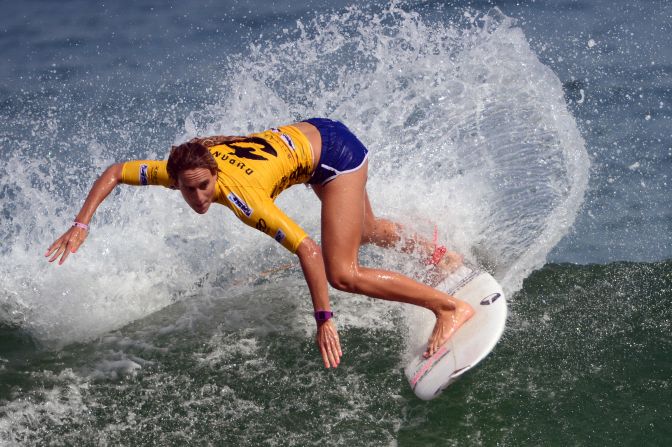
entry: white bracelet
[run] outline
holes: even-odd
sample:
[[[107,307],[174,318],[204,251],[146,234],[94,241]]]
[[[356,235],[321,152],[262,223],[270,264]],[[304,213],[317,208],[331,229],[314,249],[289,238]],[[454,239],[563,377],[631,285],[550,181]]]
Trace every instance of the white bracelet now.
[[[86,231],[90,230],[89,229],[89,225],[76,221],[74,221],[73,224],[74,227],[77,227],[85,230]]]

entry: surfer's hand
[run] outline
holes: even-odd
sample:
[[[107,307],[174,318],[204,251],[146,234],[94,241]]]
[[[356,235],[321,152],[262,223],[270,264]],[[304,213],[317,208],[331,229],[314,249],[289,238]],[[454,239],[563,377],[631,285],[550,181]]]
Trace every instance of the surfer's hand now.
[[[333,322],[333,318],[324,322],[318,322],[316,340],[319,348],[326,368],[336,368],[340,362],[340,358],[342,354],[338,333],[335,325]]]
[[[51,245],[45,254],[45,257],[53,256],[49,260],[49,262],[53,262],[60,257],[61,258],[58,263],[60,265],[64,263],[70,253],[75,253],[87,237],[88,231],[78,227],[73,226],[67,231]]]

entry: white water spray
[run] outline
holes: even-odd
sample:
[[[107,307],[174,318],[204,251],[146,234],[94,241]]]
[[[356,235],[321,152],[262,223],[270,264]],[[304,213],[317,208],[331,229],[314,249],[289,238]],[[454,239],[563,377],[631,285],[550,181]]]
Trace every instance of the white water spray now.
[[[327,116],[344,121],[371,150],[369,192],[376,212],[423,231],[431,231],[434,222],[442,240],[474,261],[490,267],[509,293],[519,289],[525,276],[545,262],[545,257],[573,223],[587,184],[589,161],[575,122],[566,107],[559,79],[535,57],[520,29],[497,10],[471,18],[468,24],[430,23],[414,13],[391,7],[381,14],[368,14],[356,8],[298,24],[296,29],[280,40],[252,45],[248,53],[227,60],[226,96],[213,101],[214,105],[191,113],[176,142],[201,133],[242,134],[314,116]],[[91,121],[85,138],[75,134],[53,155],[47,150],[60,126],[55,117],[46,113],[44,119],[20,123],[42,136],[3,143],[0,189],[2,202],[0,318],[7,323],[23,327],[42,343],[58,345],[91,338],[163,308],[206,283],[224,291],[263,270],[291,259],[274,241],[240,224],[222,206],[203,217],[193,215],[175,192],[154,188],[122,187],[106,201],[95,219],[92,232],[83,248],[60,269],[48,264],[41,255],[49,244],[68,227],[94,177],[119,154],[99,144],[104,135],[101,117],[73,117]],[[311,234],[319,239],[319,213],[317,201],[308,190],[296,187],[279,197],[280,206]],[[129,144],[135,135],[145,132],[146,122],[140,118],[123,131]],[[136,157],[147,157],[144,147]],[[386,252],[385,258],[401,256]]]

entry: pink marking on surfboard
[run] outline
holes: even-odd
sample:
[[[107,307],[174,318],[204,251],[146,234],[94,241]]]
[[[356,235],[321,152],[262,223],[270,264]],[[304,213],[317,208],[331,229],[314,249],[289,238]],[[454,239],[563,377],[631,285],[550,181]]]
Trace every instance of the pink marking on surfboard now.
[[[443,356],[449,352],[446,346],[444,345],[431,357],[427,360],[414,376],[411,382],[411,386],[415,387],[416,383],[432,368],[434,364],[440,360]]]

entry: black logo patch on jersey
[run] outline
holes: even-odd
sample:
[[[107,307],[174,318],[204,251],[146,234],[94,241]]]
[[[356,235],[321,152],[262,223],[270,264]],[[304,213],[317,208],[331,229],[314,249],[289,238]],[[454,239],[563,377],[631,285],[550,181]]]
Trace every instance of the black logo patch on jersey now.
[[[257,221],[256,225],[256,229],[261,230],[259,231],[266,232],[267,230],[267,225],[266,221],[262,218],[261,218]]]
[[[258,150],[272,156],[277,157],[277,151],[264,139],[257,137],[248,137],[235,142],[228,143],[227,146],[235,152],[228,154],[242,159],[257,160],[269,160],[266,157],[258,153]]]

